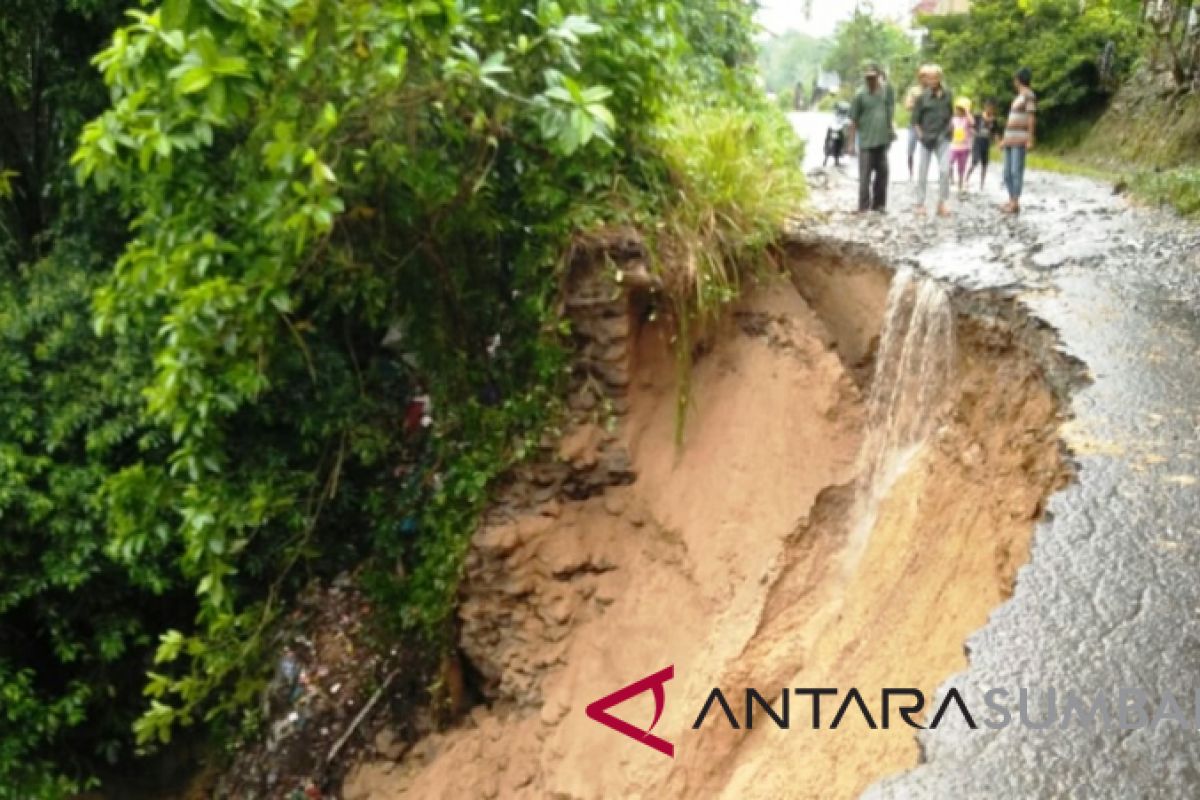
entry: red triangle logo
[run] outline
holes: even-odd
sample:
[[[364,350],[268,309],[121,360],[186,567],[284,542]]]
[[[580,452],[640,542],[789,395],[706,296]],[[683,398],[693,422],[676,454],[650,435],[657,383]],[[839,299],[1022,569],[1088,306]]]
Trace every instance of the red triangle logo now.
[[[665,683],[674,677],[674,668],[672,664],[666,668],[632,683],[621,689],[597,700],[586,707],[586,713],[589,718],[631,738],[673,759],[674,745],[651,733],[665,709]],[[655,704],[655,716],[649,727],[644,730],[628,723],[608,713],[607,710],[647,691],[652,691]]]

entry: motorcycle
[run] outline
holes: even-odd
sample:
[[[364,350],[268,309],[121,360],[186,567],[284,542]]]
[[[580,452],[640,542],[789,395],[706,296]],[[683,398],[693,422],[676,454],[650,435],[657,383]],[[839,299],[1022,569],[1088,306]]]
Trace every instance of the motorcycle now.
[[[835,166],[840,167],[840,160],[846,149],[846,141],[850,122],[849,115],[849,104],[840,101],[835,107],[834,119],[827,129],[825,140],[823,166],[827,165],[830,158],[834,158]]]

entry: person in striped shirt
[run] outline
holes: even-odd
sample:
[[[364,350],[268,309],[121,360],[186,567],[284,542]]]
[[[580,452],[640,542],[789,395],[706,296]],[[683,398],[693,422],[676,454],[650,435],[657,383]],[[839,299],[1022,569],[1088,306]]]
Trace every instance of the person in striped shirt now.
[[[1004,182],[1009,195],[1009,202],[1001,208],[1006,213],[1014,214],[1019,212],[1027,154],[1034,147],[1036,139],[1036,126],[1037,98],[1031,87],[1032,75],[1029,67],[1022,67],[1013,78],[1016,92],[1007,120],[1002,144],[1004,151]]]

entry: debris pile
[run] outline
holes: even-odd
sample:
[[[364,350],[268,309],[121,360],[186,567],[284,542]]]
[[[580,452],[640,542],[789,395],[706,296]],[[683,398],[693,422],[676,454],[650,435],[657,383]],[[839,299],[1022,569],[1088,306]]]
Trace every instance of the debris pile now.
[[[347,763],[368,752],[375,757],[395,759],[403,755],[406,743],[429,731],[429,723],[407,732],[380,729],[384,706],[392,707],[407,695],[411,704],[416,694],[402,690],[406,675],[399,652],[380,653],[370,640],[370,604],[358,588],[355,576],[343,574],[327,585],[313,583],[297,598],[296,607],[279,634],[280,650],[273,675],[263,698],[264,736],[239,750],[232,764],[211,792],[213,798],[233,800],[316,800],[331,798]]]

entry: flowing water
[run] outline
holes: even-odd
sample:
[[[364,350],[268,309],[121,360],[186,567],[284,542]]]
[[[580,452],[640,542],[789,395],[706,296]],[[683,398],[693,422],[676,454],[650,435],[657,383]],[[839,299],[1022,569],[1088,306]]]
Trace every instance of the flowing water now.
[[[853,572],[868,544],[882,501],[934,432],[938,410],[952,378],[955,345],[953,318],[948,295],[937,283],[904,268],[894,276],[889,292],[886,312],[868,404],[867,432],[859,457],[859,477],[846,552],[847,572]]]

